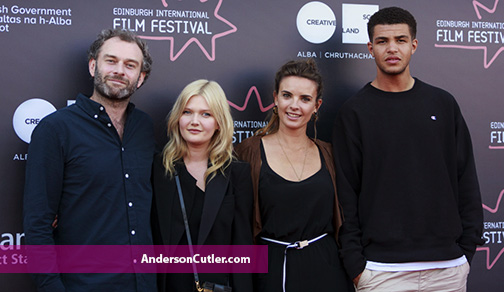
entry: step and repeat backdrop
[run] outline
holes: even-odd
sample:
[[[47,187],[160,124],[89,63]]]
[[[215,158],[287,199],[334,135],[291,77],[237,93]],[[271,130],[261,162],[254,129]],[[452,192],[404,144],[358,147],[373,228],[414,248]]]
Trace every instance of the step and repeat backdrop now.
[[[24,171],[31,132],[44,116],[73,102],[79,92],[90,96],[93,84],[88,72],[86,51],[98,32],[105,28],[122,28],[134,31],[145,39],[155,60],[151,77],[133,96],[132,101],[154,119],[158,145],[165,144],[165,118],[178,94],[186,84],[196,79],[204,78],[217,81],[226,92],[235,122],[234,142],[238,143],[263,126],[272,102],[274,74],[281,65],[291,59],[313,57],[324,75],[325,87],[317,134],[320,139],[330,141],[332,122],[341,104],[375,76],[376,70],[373,58],[368,52],[366,23],[371,15],[381,7],[400,6],[412,12],[418,23],[418,49],[412,59],[411,70],[413,76],[451,92],[459,102],[472,136],[483,201],[485,244],[478,248],[472,264],[468,290],[473,292],[502,290],[504,267],[504,126],[504,1],[494,0],[403,1],[395,0],[327,0],[323,1],[289,0],[274,1],[264,0],[146,0],[70,1],[42,0],[38,1],[4,0],[0,2],[0,105],[0,127],[3,134],[0,143],[0,249],[12,249],[25,242],[22,224],[22,206]],[[1,274],[0,291],[35,291],[27,274]],[[0,258],[1,265],[12,260]]]

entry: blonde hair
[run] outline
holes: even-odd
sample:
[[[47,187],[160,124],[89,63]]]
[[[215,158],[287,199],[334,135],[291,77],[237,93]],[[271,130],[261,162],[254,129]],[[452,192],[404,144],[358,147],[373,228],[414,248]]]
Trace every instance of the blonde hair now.
[[[212,179],[219,170],[224,174],[224,170],[228,167],[233,158],[232,150],[233,150],[232,142],[234,129],[230,108],[223,90],[217,82],[200,79],[192,82],[185,87],[178,97],[172,109],[168,114],[167,133],[169,141],[165,146],[163,152],[163,162],[166,172],[172,178],[175,174],[175,164],[182,159],[188,152],[187,142],[182,138],[179,128],[179,120],[187,104],[192,97],[197,96],[203,97],[209,105],[211,113],[217,122],[218,128],[215,132],[210,141],[208,149],[208,156],[210,164],[204,175],[205,181],[209,178]]]

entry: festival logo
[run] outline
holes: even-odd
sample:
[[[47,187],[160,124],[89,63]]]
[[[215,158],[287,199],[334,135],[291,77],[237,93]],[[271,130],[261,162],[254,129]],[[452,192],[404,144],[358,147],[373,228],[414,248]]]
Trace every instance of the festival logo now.
[[[490,122],[490,142],[489,149],[492,150],[504,149],[504,122],[501,122],[494,121]]]
[[[159,0],[159,8],[152,9],[148,8],[123,8],[117,7],[113,8],[113,27],[127,29],[136,32],[142,39],[157,41],[168,41],[170,49],[170,60],[175,61],[184,53],[189,46],[197,46],[209,61],[215,61],[216,57],[216,40],[237,31],[237,27],[218,13],[224,0],[211,1],[203,0],[199,0],[197,5],[194,4],[195,1],[173,1]]]
[[[504,252],[504,222],[500,221],[487,221],[489,222],[484,222],[483,239],[485,242],[485,246],[477,248],[477,251],[481,251],[486,253],[486,266],[487,270],[491,270],[502,256]],[[496,214],[499,210],[503,196],[504,196],[504,190],[502,190],[499,195],[497,201],[496,206],[493,208],[486,205],[482,204],[483,209],[491,214]]]
[[[314,44],[320,44],[325,42],[333,36],[336,28],[336,18],[331,8],[324,3],[318,1],[314,1],[306,4],[299,10],[296,22],[298,31],[303,38],[307,41]]]
[[[13,116],[13,127],[15,132],[21,140],[29,144],[31,140],[31,135],[34,129],[38,124],[42,118],[57,110],[54,106],[46,100],[38,98],[33,98],[26,101],[19,105],[15,112]]]
[[[371,16],[380,9],[378,5],[349,4],[342,4],[342,43],[353,44],[366,44],[369,40],[367,32],[367,24]]]
[[[472,1],[476,18],[471,20],[446,20],[440,19],[436,20],[437,31],[436,32],[436,42],[435,47],[446,49],[453,49],[474,50],[483,52],[483,66],[486,70],[491,66],[504,49],[504,23],[500,18],[501,14],[495,13],[499,6],[499,0],[495,0],[494,4],[492,8],[488,7],[476,0]]]
[[[266,126],[268,122],[257,120],[256,121],[250,120],[234,120],[234,132],[233,143],[240,143],[245,139],[252,136],[254,132],[258,129]],[[274,103],[264,106],[262,99],[256,86],[252,86],[249,90],[245,98],[244,102],[242,106],[236,104],[228,100],[229,105],[240,112],[244,112],[246,110],[250,103],[252,96],[256,97],[251,100],[257,100],[258,106],[261,113],[264,113],[270,110],[274,105]]]

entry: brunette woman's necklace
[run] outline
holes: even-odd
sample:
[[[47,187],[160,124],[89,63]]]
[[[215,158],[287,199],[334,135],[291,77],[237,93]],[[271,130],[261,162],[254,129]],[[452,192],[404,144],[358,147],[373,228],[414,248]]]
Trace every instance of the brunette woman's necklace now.
[[[279,135],[275,135],[280,146],[292,169],[294,173],[298,180],[299,181],[301,181],[303,173],[305,166],[307,155],[308,145],[306,146],[304,151],[305,153],[305,155],[301,171],[300,175],[298,175],[292,163],[287,155],[285,150],[278,136]],[[309,139],[308,142],[309,144]]]

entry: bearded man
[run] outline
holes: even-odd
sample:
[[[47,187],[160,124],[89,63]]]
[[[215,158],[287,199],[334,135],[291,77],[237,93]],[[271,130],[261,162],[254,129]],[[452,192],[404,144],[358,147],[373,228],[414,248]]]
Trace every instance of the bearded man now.
[[[90,47],[88,54],[89,71],[94,80],[94,91],[90,98],[79,93],[75,104],[59,110],[41,120],[32,135],[27,163],[24,199],[24,226],[26,245],[151,245],[150,211],[152,198],[150,175],[155,145],[152,121],[147,114],[137,109],[130,101],[131,96],[148,78],[152,63],[146,44],[130,31],[118,30],[103,30]],[[155,291],[155,274],[114,273],[92,274],[64,273],[33,274],[38,291]],[[53,222],[57,217],[57,227]]]

